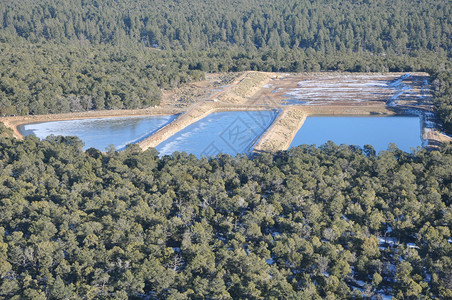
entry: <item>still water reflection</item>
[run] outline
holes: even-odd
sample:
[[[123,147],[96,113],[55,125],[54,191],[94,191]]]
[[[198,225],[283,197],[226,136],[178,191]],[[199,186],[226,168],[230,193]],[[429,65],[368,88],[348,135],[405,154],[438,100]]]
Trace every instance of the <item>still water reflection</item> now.
[[[422,145],[420,127],[420,118],[415,116],[391,116],[385,117],[375,116],[363,117],[313,116],[307,118],[305,122],[292,141],[291,146],[296,146],[304,144],[315,144],[318,146],[323,144],[330,140],[337,144],[345,144],[363,146],[367,144],[372,145],[376,151],[387,150],[389,143],[394,143],[402,150],[409,152],[411,148],[415,148]]]
[[[278,111],[233,111],[229,112],[220,112],[211,114],[197,122],[188,126],[157,146],[156,149],[163,155],[171,154],[176,151],[191,153],[198,157],[205,156],[209,157],[214,156],[220,153],[226,153],[234,156],[239,153],[250,153],[255,143],[272,123],[278,114]]]
[[[25,136],[31,134],[35,134],[38,138],[43,139],[50,135],[77,136],[85,143],[84,150],[93,147],[103,151],[112,144],[116,149],[121,150],[128,144],[135,143],[145,138],[172,121],[176,117],[171,115],[163,116],[118,117],[110,118],[88,119],[47,122],[22,125],[18,128],[19,132]]]

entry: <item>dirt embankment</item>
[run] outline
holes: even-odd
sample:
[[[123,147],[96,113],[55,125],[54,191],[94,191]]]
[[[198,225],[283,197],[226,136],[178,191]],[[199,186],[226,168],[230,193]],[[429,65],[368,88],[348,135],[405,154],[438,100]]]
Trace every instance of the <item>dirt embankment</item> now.
[[[114,117],[143,116],[176,114],[181,112],[181,110],[176,108],[165,108],[157,107],[155,108],[151,108],[131,110],[108,110],[98,111],[80,112],[59,114],[43,115],[17,116],[0,118],[0,122],[4,122],[4,125],[12,129],[15,137],[21,139],[23,137],[18,130],[18,126],[25,124],[38,123],[42,122],[87,119],[105,118]]]
[[[263,86],[269,82],[271,78],[275,76],[273,73],[253,72],[247,72],[230,86],[229,89],[223,92],[216,95],[215,100],[221,103],[242,104],[249,101],[249,98],[253,96],[257,92],[262,89]]]
[[[201,104],[178,116],[177,119],[165,126],[158,130],[156,133],[142,141],[138,142],[138,145],[144,150],[156,146],[184,128],[198,121],[213,112],[213,107],[209,104]]]
[[[248,95],[252,95],[264,85],[271,78],[271,74],[263,74],[256,72],[245,72],[228,86],[210,96],[207,100],[194,104],[190,107],[175,120],[159,130],[153,135],[138,143],[141,148],[145,150],[151,147],[155,147],[181,130],[190,125],[198,121],[212,113],[222,111],[260,110],[267,109],[262,107],[256,107],[252,105],[246,105]]]
[[[227,111],[262,110],[279,109],[281,113],[255,146],[255,151],[274,151],[287,149],[306,118],[312,115],[380,115],[420,113],[424,118],[428,114],[433,115],[428,74],[422,73],[403,74],[393,73],[372,74],[368,73],[315,73],[287,74],[256,72],[249,71],[239,74],[208,74],[206,80],[180,87],[171,91],[164,91],[161,106],[152,108],[135,110],[114,110],[38,116],[10,117],[0,119],[7,126],[13,129],[16,137],[22,138],[16,127],[22,124],[51,121],[91,118],[180,114],[175,120],[138,144],[144,149],[156,146],[182,129],[214,112]],[[429,147],[451,139],[433,126],[426,128],[424,123],[423,137]]]
[[[297,109],[294,107],[288,107],[290,108],[283,109],[276,119],[270,127],[264,134],[254,148],[254,152],[260,152],[267,151],[274,152],[280,150],[284,150],[289,147],[291,142],[300,128],[303,124],[306,118],[306,113],[302,110]]]
[[[303,106],[286,106],[281,109],[281,113],[275,121],[261,138],[254,148],[255,152],[262,152],[266,151],[273,152],[288,149],[293,139],[304,123],[307,117],[315,115],[392,115],[397,113],[382,106],[358,106],[354,107],[348,106],[337,106],[333,107],[319,106],[315,107]]]

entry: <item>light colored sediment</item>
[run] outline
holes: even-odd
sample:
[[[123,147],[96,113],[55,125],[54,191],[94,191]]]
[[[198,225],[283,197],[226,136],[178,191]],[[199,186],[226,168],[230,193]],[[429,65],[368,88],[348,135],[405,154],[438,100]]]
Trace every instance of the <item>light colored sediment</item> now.
[[[224,89],[210,96],[206,101],[192,105],[187,111],[183,113],[174,121],[158,130],[155,134],[138,143],[141,148],[145,150],[151,147],[155,147],[181,130],[190,125],[198,121],[212,113],[222,111],[263,110],[269,108],[263,107],[256,107],[252,105],[246,105],[249,96],[251,96],[270,80],[272,75],[268,73],[250,72],[245,72],[244,74],[235,79],[233,83]]]
[[[289,147],[291,142],[300,128],[303,124],[306,118],[306,112],[295,107],[289,107],[281,111],[281,112],[273,123],[264,134],[254,148],[254,152],[260,152],[267,151],[274,152],[280,150],[284,150]]]
[[[439,145],[435,145],[435,143],[445,143],[452,142],[452,138],[436,129],[424,128],[423,131],[423,139],[428,142],[428,146],[433,147],[431,148],[435,148]]]
[[[275,76],[274,73],[255,72],[247,72],[237,80],[234,84],[230,86],[228,90],[216,95],[216,99],[221,102],[224,103],[242,104],[249,101],[249,98],[253,96],[257,92]]]
[[[255,151],[275,151],[287,149],[308,116],[319,115],[369,115],[418,114],[422,115],[426,112],[432,114],[432,95],[428,83],[429,79],[427,73],[413,73],[407,78],[403,79],[404,73],[312,73],[290,74],[270,73],[249,71],[239,74],[208,74],[206,80],[173,90],[164,92],[161,106],[147,109],[129,110],[111,110],[37,116],[6,117],[0,119],[6,126],[12,128],[17,138],[22,138],[16,127],[20,125],[39,122],[94,118],[180,114],[174,121],[160,129],[150,137],[138,143],[143,149],[156,146],[184,128],[215,112],[228,111],[263,110],[277,109],[281,111],[273,123],[255,145]],[[451,137],[443,134],[436,128],[423,128],[423,138],[431,148],[442,142],[452,141]],[[303,105],[282,105],[288,96],[307,102]]]

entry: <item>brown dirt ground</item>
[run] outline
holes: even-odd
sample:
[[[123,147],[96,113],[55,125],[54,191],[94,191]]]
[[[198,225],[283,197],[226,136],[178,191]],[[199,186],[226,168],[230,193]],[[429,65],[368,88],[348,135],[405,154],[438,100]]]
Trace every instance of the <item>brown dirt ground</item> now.
[[[153,135],[138,144],[144,149],[154,147],[180,130],[213,112],[222,111],[258,110],[279,109],[281,113],[255,146],[255,151],[273,151],[287,149],[295,135],[302,125],[306,117],[312,115],[343,115],[400,114],[424,111],[432,111],[432,93],[429,87],[429,78],[427,73],[410,73],[410,77],[402,73],[308,73],[292,74],[254,72],[207,74],[205,80],[190,84],[168,91],[164,91],[160,107],[135,110],[115,110],[36,116],[9,117],[0,119],[7,126],[13,129],[16,137],[22,138],[16,127],[22,124],[49,121],[90,118],[171,114],[180,114],[176,120],[159,130]],[[434,129],[424,130],[424,138],[431,146],[452,139]],[[291,101],[298,104],[289,105]]]

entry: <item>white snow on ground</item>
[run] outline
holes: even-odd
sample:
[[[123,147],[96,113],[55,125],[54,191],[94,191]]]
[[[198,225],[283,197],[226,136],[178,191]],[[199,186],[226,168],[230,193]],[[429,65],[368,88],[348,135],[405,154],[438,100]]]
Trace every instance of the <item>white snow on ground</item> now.
[[[413,249],[418,249],[420,248],[413,243],[407,243],[407,247]]]
[[[391,264],[388,265],[388,268],[389,272],[393,273],[394,274],[395,274],[397,270],[396,271],[396,267],[395,265],[391,263]]]
[[[417,98],[419,95],[419,91],[413,91],[413,88],[405,81],[412,75],[406,74],[402,76],[393,75],[388,77],[388,75],[343,75],[339,78],[338,76],[320,76],[297,82],[297,87],[289,88],[281,88],[271,91],[274,93],[279,92],[284,93],[283,97],[307,101],[303,105],[323,105],[337,101],[348,101],[358,103],[373,100],[381,100],[386,98],[389,106],[394,106],[396,100],[404,94],[408,96]]]
[[[395,246],[398,245],[398,241],[397,238],[393,237],[380,237],[379,240],[380,245],[387,244],[391,246]]]
[[[393,298],[393,296],[391,295],[385,294],[383,290],[379,290],[378,292],[377,290],[378,295],[384,300],[392,300]],[[351,286],[352,290],[357,290],[361,292],[363,295],[365,292],[366,291],[362,288],[358,288],[358,287]],[[370,299],[378,299],[374,297],[373,297]]]
[[[352,286],[351,287],[353,291],[356,290],[360,291],[363,295],[365,291],[364,290],[364,289]]]
[[[404,80],[411,76],[410,75],[409,73],[406,74],[400,77],[396,80],[393,82],[388,84],[389,86],[397,88],[401,86],[403,81]]]
[[[450,242],[452,245],[452,237],[447,240],[449,244]]]
[[[423,114],[424,118],[423,123],[425,128],[435,128],[435,120],[434,122],[435,116],[433,112],[426,112]]]
[[[361,288],[365,286],[365,282],[361,280],[356,280],[355,283],[356,284],[360,287],[361,287]]]
[[[393,299],[393,296],[391,295],[385,294],[383,290],[380,290],[376,292],[381,296],[383,300],[389,300]]]
[[[388,98],[387,105],[393,107],[391,106],[396,106],[397,101],[399,97],[403,94],[404,94],[403,90],[402,92],[399,92],[393,96],[389,99]]]
[[[402,97],[419,98],[423,100],[425,94],[429,91],[427,79],[422,85],[421,93],[413,88],[407,81],[411,75],[408,73],[401,76],[394,75],[389,77],[393,81],[388,81],[388,75],[348,75],[342,76],[339,80],[337,76],[319,76],[313,79],[304,80],[297,82],[297,87],[291,88],[280,88],[271,92],[284,92],[283,96],[305,101],[302,105],[323,105],[337,101],[349,101],[357,103],[373,100],[379,100],[386,98],[388,106],[396,106],[398,100]]]

